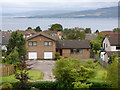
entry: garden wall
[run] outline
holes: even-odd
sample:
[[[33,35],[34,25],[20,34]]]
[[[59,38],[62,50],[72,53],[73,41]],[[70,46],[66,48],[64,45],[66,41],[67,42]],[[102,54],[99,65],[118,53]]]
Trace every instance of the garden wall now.
[[[14,65],[10,65],[8,66],[0,66],[0,70],[3,70],[0,72],[0,76],[8,76],[14,73],[15,69],[14,71]]]

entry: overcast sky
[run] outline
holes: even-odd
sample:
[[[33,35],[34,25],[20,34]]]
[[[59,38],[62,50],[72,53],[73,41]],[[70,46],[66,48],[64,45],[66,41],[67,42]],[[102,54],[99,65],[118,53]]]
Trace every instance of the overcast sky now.
[[[117,6],[117,4],[119,0],[0,0],[0,5],[4,13],[5,12],[24,12],[28,11],[41,10],[66,10],[77,11],[89,9],[93,9],[105,7]]]

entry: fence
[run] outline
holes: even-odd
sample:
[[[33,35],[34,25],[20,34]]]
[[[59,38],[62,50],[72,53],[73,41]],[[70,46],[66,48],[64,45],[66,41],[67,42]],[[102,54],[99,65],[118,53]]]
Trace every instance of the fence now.
[[[104,68],[108,68],[110,65],[106,62],[104,61],[95,54],[94,53],[94,58],[99,61],[99,62]]]
[[[8,76],[14,73],[14,65],[10,65],[8,66],[0,66],[0,71],[1,69],[0,76]]]

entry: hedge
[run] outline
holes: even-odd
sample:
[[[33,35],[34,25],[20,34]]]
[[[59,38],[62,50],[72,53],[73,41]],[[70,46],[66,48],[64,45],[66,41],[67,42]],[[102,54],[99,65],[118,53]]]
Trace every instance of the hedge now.
[[[29,86],[28,89],[31,89],[29,88],[34,87],[38,89],[45,89],[49,90],[50,89],[54,89],[54,90],[59,88],[57,88],[58,82],[54,82],[44,81],[38,81],[36,82],[29,82],[28,85]],[[91,82],[94,84],[89,88],[92,90],[94,88],[110,88],[111,84],[110,83],[102,82]],[[17,90],[18,86],[17,88],[15,82],[10,82],[8,83],[12,84],[15,89],[16,90]],[[6,83],[7,82],[3,82],[2,84]]]

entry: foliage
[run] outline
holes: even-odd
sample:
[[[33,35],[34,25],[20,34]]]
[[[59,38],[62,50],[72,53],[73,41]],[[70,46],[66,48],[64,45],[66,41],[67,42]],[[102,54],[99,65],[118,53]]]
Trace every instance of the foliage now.
[[[19,48],[18,49],[17,52],[18,50],[19,57],[24,56],[25,58],[26,50],[26,46],[25,48],[26,40],[27,39],[23,38],[23,35],[18,33],[16,30],[14,33],[13,31],[7,45],[7,53],[6,51],[7,55],[5,56],[7,56],[12,52],[15,47]]]
[[[108,63],[111,64],[114,60],[114,59],[118,57],[118,54],[113,54],[115,55],[111,55],[108,60]]]
[[[28,27],[26,30],[26,31],[30,29],[32,29],[32,27]]]
[[[27,68],[27,64],[26,64],[25,60],[21,61],[19,62],[21,63],[18,63],[19,70],[21,70],[20,73],[17,73],[16,71],[15,75],[15,79],[18,79],[20,83],[16,83],[16,85],[19,85],[19,88],[22,89],[27,89],[28,87],[27,82],[28,84],[28,80],[31,78],[27,75],[29,74],[28,71],[30,68]]]
[[[114,27],[113,32],[120,32],[120,28],[115,28]]]
[[[40,27],[41,26],[37,26],[34,30],[37,32],[41,32],[42,31]]]
[[[78,82],[73,82],[74,86],[74,88],[90,88],[91,85],[92,87],[92,83],[88,84],[84,83],[81,83],[79,80]]]
[[[61,59],[56,61],[55,66],[55,68],[53,70],[53,74],[54,74],[56,79],[59,83],[60,85],[58,86],[62,86],[59,88],[63,87],[61,88],[66,87],[73,87],[73,84],[76,84],[75,86],[77,85],[77,81],[78,82],[81,82],[82,84],[80,85],[87,85],[85,84],[84,83],[86,83],[87,79],[88,79],[94,74],[94,70],[93,72],[92,68],[88,68],[82,65],[81,61],[79,59],[69,58],[61,58]],[[74,81],[75,83],[73,83]],[[78,83],[79,84],[81,83]]]
[[[96,37],[98,38],[94,38],[96,39],[90,41],[90,44],[93,51],[94,49],[97,54],[97,51],[101,49],[103,38],[104,40],[104,36],[101,34],[100,34]]]
[[[107,82],[110,82],[111,83],[113,88],[118,88],[119,86],[118,82],[120,77],[118,74],[118,71],[120,68],[118,65],[119,65],[118,58],[117,56],[116,58],[114,58],[113,62],[112,62],[110,67],[108,68],[107,73],[107,80],[106,78]]]
[[[99,30],[96,30],[95,33],[99,33]]]
[[[49,30],[54,31],[63,31],[63,28],[61,24],[52,24],[50,28],[49,29]]]
[[[69,40],[74,40],[78,39],[83,40],[85,39],[85,33],[83,29],[84,28],[80,28],[74,27],[76,28],[66,29],[68,28],[64,29],[64,31],[63,32],[65,37],[63,38]]]
[[[20,59],[19,60],[19,55],[17,51],[18,49],[16,46],[13,50],[7,57],[2,59],[2,63],[13,64],[17,63]]]
[[[58,52],[56,53],[55,54],[55,58],[58,59],[60,58],[60,53]]]
[[[12,84],[8,83],[4,83],[2,86],[2,90],[12,90],[13,87]]]
[[[91,33],[91,28],[87,28],[83,31],[85,31],[85,33]]]

